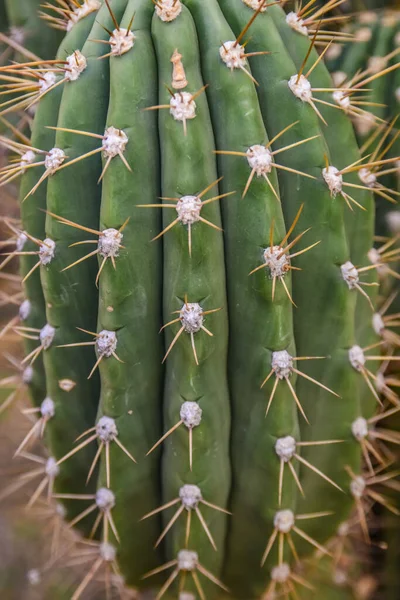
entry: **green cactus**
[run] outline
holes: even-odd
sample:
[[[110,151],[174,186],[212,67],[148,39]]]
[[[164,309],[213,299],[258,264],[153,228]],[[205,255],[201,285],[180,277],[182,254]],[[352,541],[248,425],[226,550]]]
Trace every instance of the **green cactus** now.
[[[296,559],[316,550],[327,554],[325,545],[356,506],[361,514],[367,481],[361,476],[362,443],[359,419],[371,419],[377,407],[374,374],[384,357],[371,321],[376,298],[376,274],[367,254],[373,245],[374,207],[371,190],[357,187],[360,155],[351,124],[345,113],[325,103],[333,83],[313,44],[325,41],[318,30],[319,14],[308,25],[286,16],[281,7],[254,0],[106,0],[100,7],[86,1],[57,53],[56,78],[34,93],[39,101],[30,146],[21,144],[12,149],[34,153],[28,163],[20,164],[22,229],[15,233],[27,235],[20,264],[29,310],[15,329],[28,339],[26,365],[33,365],[32,394],[39,419],[16,452],[23,452],[35,435],[43,434],[53,461],[44,481],[65,504],[68,520],[99,540],[93,566],[72,598],[77,599],[102,565],[121,572],[127,585],[139,589],[158,588],[158,599],[179,584],[180,597],[210,598],[228,591],[237,599],[270,598],[281,591],[287,595],[304,581],[295,571]]]

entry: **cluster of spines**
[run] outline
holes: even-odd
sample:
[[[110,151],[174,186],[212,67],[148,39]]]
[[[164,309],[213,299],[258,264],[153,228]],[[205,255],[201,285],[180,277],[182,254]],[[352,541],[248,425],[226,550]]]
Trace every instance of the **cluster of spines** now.
[[[179,310],[179,320],[181,321],[181,325],[180,333],[186,332],[189,333],[192,343],[192,350],[196,364],[198,362],[196,348],[194,344],[194,334],[204,327],[202,321],[205,311],[203,311],[199,303],[190,303],[186,297],[183,303]],[[270,269],[272,278],[279,277],[283,283],[283,276],[287,273],[280,270],[287,264],[281,265],[280,262],[285,255],[283,246],[286,241],[287,237],[284,242],[281,242],[281,245],[276,247],[273,242],[273,228],[271,228],[270,238],[271,242],[270,248],[265,249],[264,256],[266,264],[265,266]],[[89,332],[97,339],[93,342],[80,342],[85,345],[90,344],[96,344],[98,352],[98,363],[104,357],[114,356],[118,358],[118,355],[116,355],[117,339],[114,332],[106,330],[104,330],[99,333]],[[118,238],[118,234],[121,234],[121,230],[113,229],[110,233],[110,240],[112,241],[107,244],[107,250],[104,249],[100,243],[100,240],[105,237],[105,232],[103,231],[92,230],[89,232],[99,236],[99,242],[98,247],[95,253],[99,253],[104,259],[101,265],[104,265],[106,258],[115,259],[111,261],[114,265],[120,249],[122,238]],[[285,379],[290,386],[290,377],[294,369],[292,360],[296,360],[290,354],[286,353],[285,360],[281,357],[276,356],[274,362],[274,356],[272,356],[271,366],[275,375],[275,383],[270,399],[271,403],[277,385],[280,379]],[[198,195],[190,196],[191,205],[188,208],[182,200],[188,196],[174,199],[177,203],[181,202],[182,210],[182,214],[179,213],[178,208],[176,208],[178,215],[178,220],[184,224],[189,226],[190,231],[190,224],[200,219],[196,218],[200,215],[200,207],[196,205],[197,198],[201,201],[201,193],[198,191]],[[361,268],[357,270],[352,264],[343,263],[342,268],[343,278],[351,290],[359,285],[359,280],[358,273],[361,272]],[[128,139],[123,138],[124,133],[123,131],[115,129],[115,135],[117,142],[113,141],[113,155],[108,157],[111,160],[107,160],[106,165],[110,163],[112,158],[118,155],[122,158],[125,147],[120,147],[120,139],[123,137],[122,141],[125,146],[128,142]],[[279,571],[274,572],[273,581],[285,583],[289,576],[288,574],[284,582],[282,572],[283,570],[283,563],[278,566],[280,567]],[[118,437],[117,429],[110,433],[113,439],[109,439],[108,430],[107,433],[107,438],[104,442],[107,448],[110,441],[116,441]],[[61,224],[75,227],[79,225],[62,217],[55,217]],[[179,120],[183,120],[184,126],[186,123],[187,113],[185,108],[182,113],[179,113]],[[189,556],[183,555],[177,558],[177,564],[179,568],[179,561],[189,560]],[[73,131],[64,128],[57,128],[61,131],[64,131],[68,133],[78,133]],[[329,188],[331,193],[333,193],[331,187],[328,182],[331,180],[326,176],[324,178]],[[97,152],[101,150],[105,151],[104,145],[102,142],[102,146],[98,151],[97,149],[89,152],[92,153]],[[105,135],[96,134],[96,137],[100,138],[104,141]],[[177,424],[185,423],[185,416],[182,417],[182,412],[181,415],[181,421]],[[83,157],[78,156],[70,162],[76,162]],[[61,167],[61,164],[58,164],[53,172],[57,172]],[[100,438],[100,433],[96,431],[96,436],[103,442],[103,438]],[[50,243],[45,244],[46,240],[42,240],[41,244],[47,247]],[[189,214],[189,221],[184,211],[189,209],[188,216]],[[299,74],[297,74],[295,84],[297,85],[299,78]],[[222,44],[223,52],[227,52],[224,47],[228,44]],[[193,571],[194,567],[183,569],[184,570]],[[178,113],[174,114],[171,109],[171,115],[175,118]],[[67,160],[62,166],[67,168],[68,162]],[[218,199],[222,196],[212,197],[212,200]],[[110,483],[109,475],[107,474],[107,483]],[[45,348],[41,339],[41,344],[40,348]],[[167,107],[169,108],[176,108],[172,104]],[[192,432],[193,426],[189,427],[189,432]],[[294,398],[298,401],[295,393],[293,389]],[[248,160],[250,167],[254,168],[249,160]],[[326,167],[327,171],[325,175],[327,175],[329,167]],[[102,417],[99,422],[100,423],[101,419],[107,419],[107,417]],[[232,48],[237,41],[236,42],[232,42]],[[290,300],[291,298],[289,292],[287,292]],[[235,66],[227,65],[234,69]],[[160,8],[160,2],[156,7]],[[233,192],[227,192],[224,196]],[[175,205],[171,205],[171,208],[175,208]],[[189,242],[189,248],[191,251],[191,245]],[[383,357],[373,357],[376,358],[383,359]],[[190,558],[194,561],[194,555]],[[270,263],[266,262],[268,257]],[[175,2],[173,6],[176,6],[177,2]],[[335,178],[339,175],[335,173]],[[270,187],[270,185],[267,180],[268,187]],[[75,345],[73,341],[70,345]],[[192,218],[195,217],[193,222],[191,220]],[[265,256],[265,253],[267,253],[267,259]],[[362,369],[356,368],[362,372]],[[99,452],[96,457],[99,458]],[[98,342],[100,337],[101,343]],[[177,338],[172,341],[176,342]],[[240,56],[239,60],[243,60]],[[47,175],[51,175],[50,171]],[[38,263],[42,265],[46,263]],[[286,374],[282,372],[286,370]],[[53,257],[50,257],[50,262]],[[39,332],[31,332],[34,333],[41,333]],[[42,412],[43,418],[45,417]],[[201,422],[199,421],[196,426]],[[307,99],[305,101],[310,102]],[[60,152],[64,152],[61,149]],[[270,171],[266,171],[268,174]],[[212,310],[218,310],[213,308]],[[109,424],[111,428],[111,422]],[[108,473],[108,469],[106,469],[107,473]],[[196,567],[198,564],[196,561]],[[267,252],[269,250],[269,255]],[[358,368],[359,363],[357,363]]]

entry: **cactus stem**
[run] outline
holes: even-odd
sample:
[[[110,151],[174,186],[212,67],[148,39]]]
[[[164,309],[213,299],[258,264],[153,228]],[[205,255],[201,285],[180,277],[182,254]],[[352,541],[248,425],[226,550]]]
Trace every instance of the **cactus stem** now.
[[[278,565],[283,563],[285,537],[288,544],[291,539],[291,547],[293,550],[294,544],[290,532],[293,531],[323,553],[331,556],[330,552],[316,541],[295,525],[296,520],[304,520],[318,518],[326,516],[330,516],[333,512],[322,512],[299,515],[295,515],[291,510],[279,510],[274,517],[274,529],[269,539],[261,561],[261,567],[264,566],[266,560],[272,548],[278,536],[279,540]],[[298,554],[295,550],[295,556]]]
[[[159,567],[150,571],[141,578],[145,579],[175,566],[175,568],[157,595],[156,600],[160,600],[164,595],[177,577],[181,575],[183,579],[188,572],[192,576],[201,600],[205,600],[206,598],[196,571],[200,572],[204,576],[229,594],[229,589],[218,579],[198,562],[198,554],[194,551],[185,549],[178,552],[177,560],[170,561]]]
[[[78,452],[86,446],[96,439],[100,441],[99,447],[91,465],[87,479],[88,483],[104,448],[105,451],[106,467],[106,477],[107,487],[110,487],[111,474],[110,469],[110,443],[115,442],[131,461],[135,463],[137,462],[118,438],[118,430],[114,419],[103,415],[98,421],[95,427],[89,429],[82,433],[77,440],[94,431],[95,433],[82,442],[80,444],[58,460],[57,465],[61,464]]]
[[[204,317],[209,314],[217,312],[222,308],[218,308],[205,311],[204,312],[199,303],[190,303],[189,304],[186,293],[184,303],[179,311],[179,317],[166,324],[161,328],[160,332],[165,328],[180,321],[182,326],[178,331],[172,341],[162,361],[164,363],[172,349],[183,332],[189,333],[190,336],[192,349],[196,364],[199,365],[199,363],[194,338],[194,334],[202,330],[211,337],[214,335],[204,326]]]

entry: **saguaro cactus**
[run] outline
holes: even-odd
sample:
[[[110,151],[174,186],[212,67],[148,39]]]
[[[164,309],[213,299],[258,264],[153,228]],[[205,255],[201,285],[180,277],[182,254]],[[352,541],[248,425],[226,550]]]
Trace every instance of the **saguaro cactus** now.
[[[68,518],[85,533],[100,536],[92,568],[73,598],[77,599],[102,565],[121,571],[127,584],[137,588],[158,587],[158,599],[178,585],[181,598],[209,598],[230,591],[235,598],[271,598],[307,584],[296,571],[296,561],[316,549],[327,554],[325,544],[356,505],[362,518],[367,483],[361,472],[362,445],[353,430],[356,420],[372,418],[377,406],[373,365],[395,357],[381,355],[378,336],[372,326],[376,280],[368,255],[373,243],[374,213],[370,188],[357,184],[360,158],[350,121],[343,112],[325,102],[333,84],[313,45],[327,41],[319,32],[321,15],[299,27],[297,15],[287,18],[281,7],[259,0],[107,0],[100,8],[85,0],[59,51],[57,62],[46,66],[56,76],[39,90],[31,146],[19,144],[13,149],[34,155],[15,170],[22,174],[21,196],[23,248],[22,273],[30,310],[14,328],[30,340],[25,364],[33,366],[38,423],[18,449],[20,453],[36,434],[43,433],[55,466],[46,480],[66,506]]]

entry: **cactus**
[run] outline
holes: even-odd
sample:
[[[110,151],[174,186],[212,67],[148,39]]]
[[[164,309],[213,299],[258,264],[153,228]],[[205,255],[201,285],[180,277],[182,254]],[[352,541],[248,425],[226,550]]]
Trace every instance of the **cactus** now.
[[[355,508],[364,526],[363,499],[387,500],[372,487],[386,482],[374,477],[378,451],[366,438],[379,402],[375,374],[380,363],[398,358],[382,351],[372,318],[376,303],[376,265],[368,259],[374,235],[374,200],[369,186],[359,184],[360,157],[350,119],[327,100],[333,85],[315,45],[326,44],[321,10],[305,20],[263,0],[111,0],[71,4],[74,20],[61,0],[52,24],[69,30],[54,62],[39,64],[45,84],[37,85],[28,103],[38,102],[30,144],[19,142],[7,146],[18,155],[5,177],[21,176],[21,229],[8,222],[16,238],[26,301],[11,328],[27,340],[24,367],[31,367],[32,414],[39,417],[15,453],[23,456],[34,438],[44,437],[49,453],[38,487],[65,504],[67,520],[100,543],[91,550],[91,568],[72,598],[78,600],[101,567],[122,574],[127,585],[139,589],[158,588],[157,598],[170,594],[177,583],[182,597],[210,598],[228,592],[241,599],[294,594],[307,583],[296,570],[296,562],[316,550],[329,555],[326,544]],[[367,454],[370,472],[363,476],[361,461]],[[13,67],[26,77],[27,64]]]

